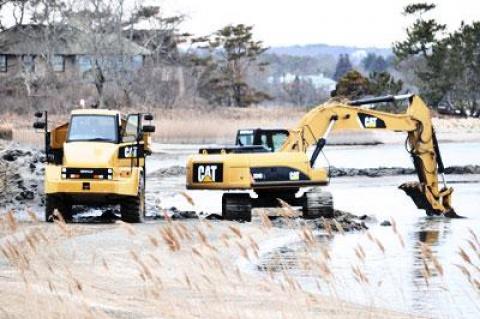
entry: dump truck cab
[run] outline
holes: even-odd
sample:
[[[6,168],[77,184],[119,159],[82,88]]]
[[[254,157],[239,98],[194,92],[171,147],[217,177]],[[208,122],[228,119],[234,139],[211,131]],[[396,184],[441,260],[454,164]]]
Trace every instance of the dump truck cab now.
[[[145,196],[146,156],[150,155],[151,134],[156,130],[153,125],[144,125],[144,121],[150,121],[154,118],[149,114],[139,113],[124,115],[115,110],[93,109],[81,109],[72,111],[69,121],[49,130],[47,112],[36,113],[37,120],[34,124],[35,128],[44,130],[45,138],[45,149],[47,160],[45,171],[45,191],[46,195],[45,212],[46,221],[52,221],[56,209],[66,221],[72,220],[72,205],[120,205],[121,219],[127,222],[141,222],[145,214]]]

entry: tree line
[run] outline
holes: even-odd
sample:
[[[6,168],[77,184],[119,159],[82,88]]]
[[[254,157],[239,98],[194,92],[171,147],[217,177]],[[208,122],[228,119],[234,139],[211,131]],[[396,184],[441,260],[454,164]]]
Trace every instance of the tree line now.
[[[181,105],[209,105],[245,107],[256,104],[288,104],[309,106],[318,104],[335,95],[353,99],[368,95],[381,95],[411,92],[422,94],[434,108],[440,105],[460,109],[463,115],[480,116],[477,89],[480,79],[480,22],[463,23],[458,30],[447,34],[446,26],[428,17],[436,8],[435,4],[417,3],[406,6],[402,14],[415,19],[407,31],[405,40],[393,43],[393,55],[388,57],[370,53],[354,64],[346,53],[337,58],[330,56],[283,56],[270,53],[262,41],[255,39],[253,26],[241,24],[225,26],[209,35],[200,36],[179,32],[184,16],[165,16],[159,6],[141,6],[128,7],[126,0],[0,0],[0,14],[12,13],[15,25],[31,24],[48,26],[43,36],[46,43],[50,43],[44,53],[47,60],[53,57],[56,42],[68,35],[61,26],[69,24],[85,30],[92,50],[91,67],[83,80],[89,88],[72,89],[79,81],[73,78],[68,84],[51,72],[42,77],[24,72],[13,79],[2,79],[2,87],[6,88],[13,84],[26,90],[28,96],[50,96],[56,98],[62,97],[59,108],[83,96],[94,95],[103,106],[124,105],[145,105],[169,108]],[[150,53],[142,68],[133,70],[122,66],[122,61],[109,65],[103,62],[108,54],[111,43],[120,43],[124,37],[148,49]],[[332,91],[326,86],[318,85],[318,75],[336,80],[336,84]],[[31,99],[33,106],[37,106],[39,99]],[[0,28],[7,28],[0,20]]]

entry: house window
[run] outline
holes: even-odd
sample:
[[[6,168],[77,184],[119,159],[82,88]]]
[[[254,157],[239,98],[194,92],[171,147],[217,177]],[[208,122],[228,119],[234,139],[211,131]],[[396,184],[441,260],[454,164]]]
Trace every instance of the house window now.
[[[61,55],[54,55],[52,61],[52,66],[54,71],[57,72],[64,72],[65,70],[65,57]]]
[[[87,55],[77,56],[77,61],[79,69],[81,72],[85,72],[91,70],[92,68],[92,61],[90,57],[90,56]]]
[[[7,56],[2,54],[0,54],[0,72],[7,72]]]
[[[32,55],[25,55],[22,57],[23,61],[23,67],[25,72],[34,72],[35,70],[34,56]]]
[[[137,55],[133,56],[131,61],[131,65],[133,69],[139,69],[143,66],[143,62],[144,60],[142,55]]]

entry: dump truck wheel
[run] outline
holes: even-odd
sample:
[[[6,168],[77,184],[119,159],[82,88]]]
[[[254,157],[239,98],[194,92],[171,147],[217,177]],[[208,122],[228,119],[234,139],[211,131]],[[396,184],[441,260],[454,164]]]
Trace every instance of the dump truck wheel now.
[[[333,198],[331,193],[322,191],[318,189],[315,189],[304,194],[303,215],[304,218],[309,219],[322,217],[326,218],[330,218],[334,217]]]
[[[249,194],[241,193],[225,193],[222,197],[222,216],[224,220],[230,220],[241,221],[241,222],[245,221],[250,222],[252,218],[252,206],[251,199]]]
[[[139,191],[137,196],[126,197],[123,201],[121,205],[121,211],[120,209],[121,217],[122,221],[129,223],[141,223],[144,221],[145,213],[145,192],[144,181],[143,177],[140,177]]]
[[[45,222],[53,222],[56,218],[54,214],[55,208],[61,215],[65,222],[71,222],[73,218],[72,217],[72,205],[66,199],[56,195],[51,195],[47,194],[45,200]]]

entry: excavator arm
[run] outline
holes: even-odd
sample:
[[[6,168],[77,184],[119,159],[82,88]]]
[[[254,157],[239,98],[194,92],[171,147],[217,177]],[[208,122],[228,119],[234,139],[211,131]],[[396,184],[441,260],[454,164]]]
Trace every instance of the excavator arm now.
[[[339,102],[333,101],[313,109],[302,118],[295,129],[291,130],[288,138],[282,147],[280,152],[306,152],[310,146],[316,146],[310,162],[312,168],[325,143],[331,131],[380,130],[384,130],[407,133],[407,142],[408,150],[412,157],[419,180],[418,182],[406,183],[400,186],[412,199],[418,208],[426,210],[428,215],[444,215],[452,217],[456,216],[451,204],[451,197],[453,189],[447,186],[445,181],[443,164],[431,118],[430,110],[420,97],[413,95],[406,95],[402,96],[391,96],[355,101]],[[371,105],[377,103],[394,102],[401,100],[408,100],[409,104],[408,108],[404,114],[393,114],[360,107],[364,105]],[[440,186],[438,178],[440,173],[444,183]]]

